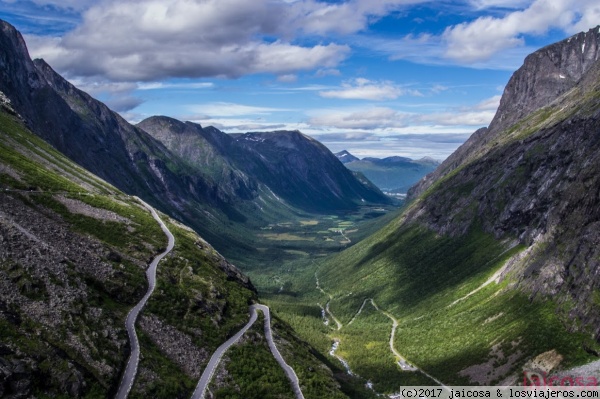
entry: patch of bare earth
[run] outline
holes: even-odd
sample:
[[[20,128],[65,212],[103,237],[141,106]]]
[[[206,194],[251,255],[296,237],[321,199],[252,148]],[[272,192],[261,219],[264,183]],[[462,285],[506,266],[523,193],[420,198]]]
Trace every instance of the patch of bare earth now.
[[[65,206],[66,206],[70,213],[74,213],[79,214],[100,220],[113,221],[128,224],[132,224],[131,220],[115,213],[115,212],[100,208],[97,208],[78,200],[59,195],[54,197]]]

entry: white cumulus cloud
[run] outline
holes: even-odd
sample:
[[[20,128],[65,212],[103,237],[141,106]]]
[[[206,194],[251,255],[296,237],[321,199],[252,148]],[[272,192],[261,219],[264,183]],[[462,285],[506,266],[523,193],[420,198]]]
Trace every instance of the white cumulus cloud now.
[[[36,36],[26,37],[32,56],[44,58],[58,71],[72,77],[90,76],[122,81],[144,81],[159,80],[171,77],[236,77],[256,73],[291,74],[298,71],[335,67],[349,55],[349,46],[332,43],[324,43],[307,46],[293,43],[295,28],[290,21],[293,4],[268,0],[172,0],[168,2],[156,0],[136,0],[120,1],[104,0],[83,11],[81,24],[60,38]],[[324,7],[323,3],[315,3],[315,7]]]
[[[71,77],[96,77],[121,81],[149,81],[175,77],[235,77],[258,73],[271,73],[281,76],[309,70],[336,71],[335,67],[350,54],[349,46],[332,42],[328,35],[353,33],[363,30],[372,22],[399,8],[425,0],[351,0],[335,3],[312,0],[287,1],[279,0],[98,0],[32,0],[41,5],[49,5],[81,11],[81,24],[60,38],[33,36],[27,38],[31,53],[36,57],[42,57],[58,71]],[[307,35],[320,35],[329,42],[307,45],[298,44],[295,39]]]
[[[212,117],[218,116],[223,117],[243,116],[252,115],[267,115],[276,112],[281,112],[288,111],[290,109],[253,106],[226,102],[212,102],[214,103],[199,104],[188,106],[189,110],[200,115],[208,115]]]
[[[487,60],[497,53],[507,49],[525,45],[524,35],[541,35],[553,28],[561,29],[570,33],[576,27],[582,15],[594,10],[598,11],[597,1],[581,0],[536,0],[525,9],[511,12],[502,17],[483,16],[471,22],[466,22],[447,28],[442,36],[446,46],[446,57],[465,63],[470,63]]]
[[[425,114],[414,117],[412,121],[419,123],[431,123],[443,126],[470,126],[479,127],[489,125],[495,114],[499,105],[501,96],[498,95],[484,100],[479,103],[469,107],[464,106],[448,112],[440,112],[429,114]]]

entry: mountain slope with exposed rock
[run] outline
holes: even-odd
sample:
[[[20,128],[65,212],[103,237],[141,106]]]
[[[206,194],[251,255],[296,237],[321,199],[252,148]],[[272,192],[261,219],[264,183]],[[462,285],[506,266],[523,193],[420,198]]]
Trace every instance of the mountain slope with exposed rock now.
[[[139,127],[133,126],[103,104],[78,89],[64,79],[42,60],[31,61],[23,37],[9,24],[0,20],[0,46],[4,49],[0,56],[0,89],[30,129],[72,160],[127,193],[138,195],[150,204],[188,224],[219,250],[226,252],[233,248],[243,252],[254,252],[253,243],[247,240],[253,235],[250,230],[269,224],[282,215],[292,215],[305,211],[325,212],[356,207],[361,201],[388,202],[386,198],[374,188],[363,185],[349,173],[342,172],[339,163],[326,162],[310,170],[316,171],[313,183],[306,185],[296,179],[294,167],[286,164],[281,157],[268,165],[268,176],[252,176],[248,173],[258,173],[260,168],[247,169],[240,166],[260,165],[260,154],[251,155],[247,160],[229,159],[227,144],[232,138],[212,127],[204,128],[189,125],[182,131],[176,133],[178,138],[193,137],[192,145],[166,140],[166,136],[158,134],[159,128],[153,130],[168,146]],[[315,155],[316,151],[305,153],[288,148],[278,151],[295,159],[296,164],[310,165],[307,155]],[[197,144],[199,148],[190,152],[183,147],[192,148]],[[148,123],[144,126],[151,130]]]
[[[78,166],[28,131],[16,117],[0,109],[0,329],[2,337],[0,351],[0,396],[10,398],[50,395],[67,395],[71,397],[106,397],[114,394],[129,351],[129,342],[125,328],[125,316],[146,291],[145,270],[150,260],[166,246],[166,237],[148,211],[136,200]],[[208,361],[208,352],[226,338],[230,331],[246,321],[248,304],[257,297],[250,281],[190,229],[163,216],[177,238],[175,249],[159,266],[157,278],[158,294],[152,297],[141,318],[139,333],[143,357],[132,395],[156,395],[160,392],[169,392],[171,397],[189,394],[202,364]],[[174,287],[170,281],[176,273],[182,284]],[[179,354],[181,344],[185,342],[186,356]],[[181,273],[183,265],[188,268],[186,273]]]
[[[303,210],[318,212],[336,211],[351,209],[364,202],[387,203],[388,199],[374,187],[364,184],[342,166],[328,149],[315,140],[297,131],[284,131],[227,135],[213,127],[204,128],[191,122],[181,122],[165,117],[151,117],[137,125],[160,141],[172,151],[193,165],[211,169],[218,180],[227,187],[232,179],[245,181],[244,186],[252,185],[256,197],[256,187],[261,184],[291,205]]]
[[[0,396],[5,398],[42,397],[111,397],[115,394],[129,354],[129,341],[125,327],[126,316],[147,290],[146,270],[149,262],[167,246],[166,236],[143,204],[77,165],[26,129],[6,98],[0,94],[0,337]],[[191,395],[213,351],[248,321],[249,305],[256,301],[256,291],[250,280],[191,229],[163,214],[161,218],[175,237],[175,248],[158,264],[155,290],[139,317],[136,328],[141,349],[141,359],[129,398],[183,398]],[[292,358],[307,398],[333,397],[344,398],[329,368],[313,355],[314,350],[299,340],[289,326],[275,320],[272,326],[287,360]],[[247,390],[246,381],[258,370],[247,367],[238,371],[233,385]],[[243,359],[252,365],[262,356],[250,354]]]
[[[433,173],[425,178],[410,191],[411,201],[399,218],[379,232],[328,262],[327,272],[321,274],[322,283],[353,295],[337,305],[344,309],[359,308],[362,299],[372,297],[397,316],[405,317],[404,337],[396,340],[406,357],[446,383],[512,383],[522,379],[524,370],[550,372],[596,359],[600,345],[600,249],[600,96],[600,26],[530,54],[508,83],[495,118],[489,127],[480,129]],[[536,359],[551,356],[556,359],[550,369],[536,370]]]

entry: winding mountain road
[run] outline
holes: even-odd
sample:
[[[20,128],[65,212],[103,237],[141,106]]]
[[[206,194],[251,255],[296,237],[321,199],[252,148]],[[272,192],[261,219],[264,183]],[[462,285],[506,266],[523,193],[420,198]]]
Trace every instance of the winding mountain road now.
[[[357,317],[361,314],[366,304],[370,301],[373,307],[379,312],[383,314],[392,321],[392,328],[389,341],[390,350],[396,358],[398,366],[404,371],[420,372],[444,388],[449,389],[447,386],[437,379],[418,367],[408,362],[396,349],[394,345],[395,335],[399,322],[392,314],[379,308],[372,298],[365,298],[357,312],[349,322],[347,326],[353,323]],[[343,324],[335,317],[329,308],[329,303],[333,297],[320,286],[316,271],[315,274],[316,288],[329,298],[326,309],[327,313],[336,321],[338,331],[343,328]],[[342,358],[335,354],[335,352],[340,342],[339,339],[335,341],[330,354],[340,360],[349,373],[352,375],[348,363]]]
[[[392,321],[392,328],[390,336],[389,344],[391,352],[396,356],[398,364],[402,370],[407,371],[418,371],[419,369],[412,365],[395,349],[394,345],[395,333],[399,323],[397,319],[392,315],[388,312],[381,310],[378,306],[373,299],[369,299],[375,309],[383,314],[387,317]]]
[[[286,374],[291,383],[295,395],[297,399],[304,399],[297,376],[292,367],[287,364],[281,355],[276,346],[273,339],[271,327],[270,311],[267,306],[259,304],[250,305],[250,312],[251,316],[249,322],[239,331],[232,337],[220,346],[213,354],[203,373],[191,398],[192,399],[204,399],[209,384],[224,353],[235,343],[239,340],[254,323],[257,319],[257,310],[263,311],[264,316],[264,330],[268,345],[273,355]]]
[[[371,298],[368,298],[364,300],[361,306],[357,312],[350,321],[347,325],[350,326],[361,313],[363,309],[366,304],[370,299]]]
[[[117,399],[126,399],[133,385],[137,372],[140,355],[140,348],[138,339],[135,328],[136,321],[141,311],[154,291],[156,284],[156,272],[158,264],[173,248],[175,242],[174,237],[152,207],[138,197],[133,197],[137,200],[150,211],[153,217],[159,224],[162,230],[168,238],[168,244],[166,250],[155,257],[146,271],[148,283],[148,289],[145,295],[142,299],[128,314],[125,325],[129,336],[131,351],[127,365],[118,391],[115,397]]]
[[[292,367],[287,364],[278,350],[273,339],[271,328],[270,315],[270,310],[266,305],[256,304],[251,307],[253,307],[262,311],[264,315],[264,329],[270,350],[277,361],[286,374],[292,385],[293,390],[297,399],[305,399],[300,388],[298,377]]]

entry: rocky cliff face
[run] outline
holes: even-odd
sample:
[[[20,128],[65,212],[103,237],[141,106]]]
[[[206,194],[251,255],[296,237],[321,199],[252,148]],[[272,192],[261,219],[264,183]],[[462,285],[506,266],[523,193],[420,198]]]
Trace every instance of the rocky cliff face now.
[[[489,128],[492,132],[499,133],[530,113],[548,105],[577,85],[590,68],[594,66],[600,57],[600,26],[586,32],[582,32],[563,41],[545,47],[528,56],[525,60],[523,66],[514,73],[506,87],[498,111]]]
[[[599,27],[533,53],[510,80],[496,116],[488,129],[481,129],[434,173],[413,190],[413,196],[423,192],[406,215],[407,220],[424,224],[438,233],[455,236],[464,234],[476,223],[500,240],[514,240],[526,246],[526,250],[510,262],[505,274],[519,281],[518,285],[534,297],[551,295],[573,305],[568,314],[574,319],[573,325],[580,323],[591,328],[600,339],[600,320],[596,287],[600,286],[599,239],[600,179],[600,66],[598,47]]]
[[[484,149],[487,143],[523,118],[539,109],[549,105],[554,101],[577,85],[590,68],[594,66],[600,57],[600,26],[585,32],[580,33],[560,42],[550,45],[539,50],[526,57],[523,66],[518,69],[510,79],[504,91],[499,108],[489,128],[483,128],[475,132],[468,141],[443,162],[437,170],[417,184],[409,193],[410,197],[414,198],[425,191],[433,182],[446,175],[463,163],[470,157]]]

